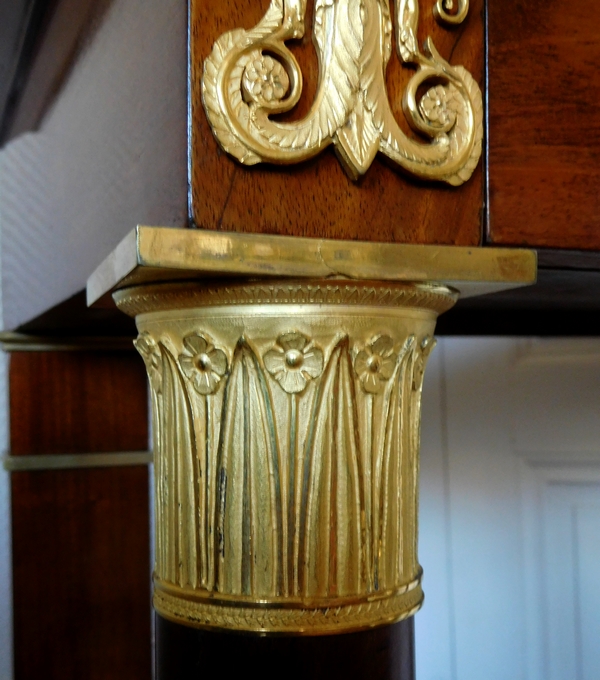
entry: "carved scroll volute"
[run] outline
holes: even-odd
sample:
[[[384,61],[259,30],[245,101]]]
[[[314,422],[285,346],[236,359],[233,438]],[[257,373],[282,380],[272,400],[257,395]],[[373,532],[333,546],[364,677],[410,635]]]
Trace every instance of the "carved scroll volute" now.
[[[379,151],[388,156],[404,170],[419,177],[460,185],[469,179],[481,157],[483,129],[482,91],[466,69],[446,63],[429,38],[422,53],[416,39],[419,20],[419,0],[397,0],[395,22],[400,60],[417,68],[403,97],[405,115],[417,136],[406,136],[395,119],[386,91],[385,72],[392,54],[392,19],[389,0],[315,0],[313,38],[319,61],[319,82],[316,97],[305,119],[285,123],[270,116],[292,110],[302,94],[302,71],[285,41],[303,36],[307,0],[273,0],[261,22],[251,30],[238,29],[221,35],[204,65],[202,88],[205,110],[219,145],[243,164],[251,165],[262,162],[290,164],[310,158],[332,143],[349,175],[355,179],[366,172]],[[456,14],[447,10],[448,4],[440,0],[434,10],[441,24],[455,24],[466,20],[469,0],[460,0]]]

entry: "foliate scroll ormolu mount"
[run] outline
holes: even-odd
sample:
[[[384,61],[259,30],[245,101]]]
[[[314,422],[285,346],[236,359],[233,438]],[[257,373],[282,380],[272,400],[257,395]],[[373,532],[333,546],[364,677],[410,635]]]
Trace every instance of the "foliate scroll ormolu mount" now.
[[[462,66],[452,66],[440,56],[429,37],[422,53],[416,39],[419,17],[419,0],[396,0],[396,36],[400,59],[417,68],[403,95],[403,109],[411,127],[428,142],[406,136],[396,121],[386,91],[385,72],[392,54],[392,19],[389,0],[315,0],[313,36],[320,64],[320,81],[313,105],[305,119],[292,122],[273,120],[270,116],[290,111],[299,101],[303,86],[301,68],[285,42],[304,36],[307,0],[273,0],[261,22],[251,30],[238,29],[220,36],[205,63],[202,85],[204,107],[216,138],[225,151],[247,166],[263,162],[291,164],[311,158],[333,143],[348,174],[355,180],[367,171],[379,150],[406,171],[424,179],[443,181],[456,186],[468,181],[482,155],[483,113],[481,90],[469,72]],[[437,0],[434,11],[441,24],[461,23],[468,15],[468,0],[459,0],[456,14],[452,12],[453,0]],[[419,96],[425,84],[432,83],[423,96]]]

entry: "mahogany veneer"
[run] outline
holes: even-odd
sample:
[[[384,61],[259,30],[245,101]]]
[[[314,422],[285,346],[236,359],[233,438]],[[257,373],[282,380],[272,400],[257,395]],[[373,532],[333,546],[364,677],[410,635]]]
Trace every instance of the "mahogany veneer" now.
[[[494,244],[571,249],[600,250],[600,117],[598,113],[600,34],[594,6],[587,0],[508,0],[501,2],[489,0],[489,62],[490,152],[489,161],[490,183],[490,239]]]
[[[252,28],[261,18],[268,6],[266,1],[238,0],[234,3],[221,0],[193,0],[191,4],[191,218],[196,227],[220,230],[377,241],[467,245],[479,245],[481,238],[481,213],[483,198],[483,176],[481,165],[467,184],[457,189],[437,183],[426,183],[404,177],[378,157],[358,185],[349,180],[331,148],[311,161],[285,168],[260,165],[245,169],[221,151],[211,132],[201,101],[201,81],[203,62],[222,33],[237,28]],[[474,0],[469,17],[459,29],[442,29],[433,18],[432,5],[421,3],[420,43],[430,34],[442,56],[455,65],[463,64],[480,83],[483,73],[484,38],[483,23],[483,0]],[[289,43],[301,66],[305,77],[305,93],[292,117],[301,118],[312,104],[318,79],[318,65],[312,41],[312,30],[296,45]],[[401,106],[403,89],[414,71],[401,65],[395,50],[387,70],[388,90],[397,118],[410,135]],[[312,26],[313,2],[308,2],[307,26]]]
[[[149,503],[147,467],[101,469],[12,472],[13,599],[15,679],[43,678],[66,680],[150,680],[151,674]],[[10,404],[11,450],[12,455],[76,453],[148,449],[148,426],[146,379],[143,365],[134,352],[45,352],[12,354],[10,369]]]

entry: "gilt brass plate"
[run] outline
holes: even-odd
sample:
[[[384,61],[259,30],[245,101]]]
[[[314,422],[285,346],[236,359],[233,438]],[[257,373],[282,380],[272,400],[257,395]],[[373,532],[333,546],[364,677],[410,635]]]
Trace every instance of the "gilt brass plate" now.
[[[463,298],[535,284],[537,272],[537,257],[534,251],[519,249],[394,244],[217,232],[203,230],[140,226],[131,232],[89,278],[87,290],[89,305],[113,305],[111,294],[116,288],[143,283],[184,279],[293,277],[298,278],[344,278],[355,280],[409,281],[418,283],[437,282],[457,290]]]

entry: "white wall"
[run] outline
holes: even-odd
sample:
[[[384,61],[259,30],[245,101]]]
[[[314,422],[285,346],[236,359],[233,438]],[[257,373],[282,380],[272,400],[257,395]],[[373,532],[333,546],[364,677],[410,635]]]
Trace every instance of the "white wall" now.
[[[88,276],[138,223],[160,226],[185,226],[187,222],[187,2],[183,0],[113,0],[99,27],[37,131],[19,136],[0,151],[0,205],[3,211],[3,264],[4,328],[11,330],[84,289]]]
[[[426,377],[423,431],[420,559],[425,571],[426,606],[417,616],[417,680],[598,680],[600,673],[600,473],[600,340],[444,339]]]

